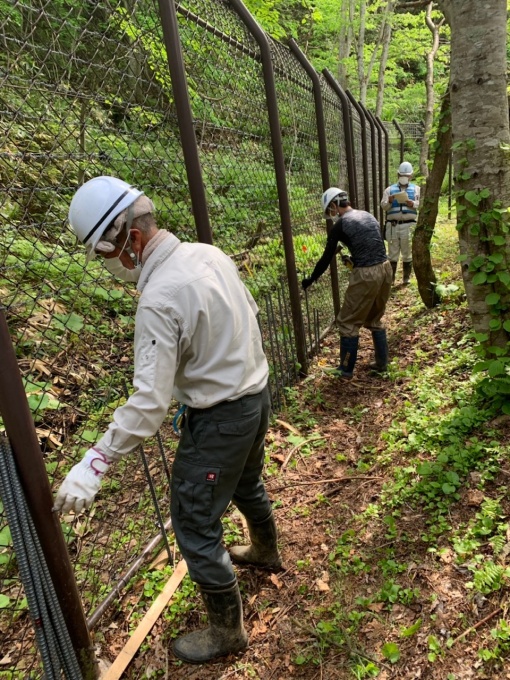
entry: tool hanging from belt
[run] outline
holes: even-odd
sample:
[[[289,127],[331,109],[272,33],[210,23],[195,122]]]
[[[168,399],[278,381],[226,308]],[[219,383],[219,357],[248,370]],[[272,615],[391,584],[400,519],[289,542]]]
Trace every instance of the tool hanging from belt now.
[[[172,424],[174,432],[179,436],[181,435],[181,430],[184,423],[185,414],[187,409],[187,405],[183,404],[179,404],[179,407],[173,418]]]

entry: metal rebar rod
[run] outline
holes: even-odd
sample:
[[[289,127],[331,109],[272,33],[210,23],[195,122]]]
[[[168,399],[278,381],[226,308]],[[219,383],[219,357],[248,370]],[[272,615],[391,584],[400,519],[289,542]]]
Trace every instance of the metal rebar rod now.
[[[92,680],[98,676],[94,648],[91,641],[82,604],[57,513],[52,512],[53,498],[33,420],[28,404],[7,324],[4,310],[0,308],[0,393],[0,412],[12,449],[25,498],[34,523],[77,658],[84,680]]]

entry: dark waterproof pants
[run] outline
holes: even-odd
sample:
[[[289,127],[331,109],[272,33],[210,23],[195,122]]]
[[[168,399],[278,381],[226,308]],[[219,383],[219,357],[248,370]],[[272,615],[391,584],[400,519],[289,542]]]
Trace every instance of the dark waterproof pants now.
[[[270,416],[270,397],[266,387],[260,394],[246,396],[234,401],[226,401],[207,409],[188,408],[172,471],[171,496],[171,516],[178,546],[187,564],[191,579],[199,584],[223,586],[231,584],[235,578],[231,560],[222,543],[222,529],[221,518],[232,500],[247,519],[256,522],[265,519],[272,509],[261,477],[264,461],[264,444]]]

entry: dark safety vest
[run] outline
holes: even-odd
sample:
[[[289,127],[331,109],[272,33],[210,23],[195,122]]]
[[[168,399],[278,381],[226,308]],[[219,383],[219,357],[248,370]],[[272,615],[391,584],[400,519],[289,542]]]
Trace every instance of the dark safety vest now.
[[[394,218],[397,215],[403,214],[416,217],[417,213],[416,209],[410,208],[406,205],[399,204],[396,199],[394,199],[388,212],[386,219],[391,221],[392,217]],[[391,185],[389,192],[391,196],[406,190],[410,200],[414,201],[416,196],[416,185],[410,184],[405,187],[401,188],[398,183]]]

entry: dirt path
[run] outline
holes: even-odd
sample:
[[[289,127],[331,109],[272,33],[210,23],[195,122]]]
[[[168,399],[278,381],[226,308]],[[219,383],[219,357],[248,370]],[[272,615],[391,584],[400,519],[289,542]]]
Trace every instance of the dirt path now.
[[[462,338],[469,325],[465,305],[429,312],[422,308],[415,285],[394,289],[387,313],[390,353],[394,360],[389,377],[373,377],[367,369],[372,357],[370,333],[363,332],[355,380],[344,382],[327,372],[338,363],[338,335],[334,332],[325,339],[321,354],[312,366],[308,377],[288,394],[286,408],[273,425],[268,436],[267,488],[274,504],[284,562],[284,572],[271,575],[255,569],[238,569],[246,623],[251,645],[244,654],[202,666],[183,665],[167,650],[171,630],[185,632],[204,625],[201,602],[194,594],[194,607],[170,626],[162,620],[157,623],[148,644],[142,649],[125,677],[198,680],[255,679],[263,680],[380,678],[454,680],[473,678],[510,678],[510,673],[495,664],[487,675],[477,654],[480,644],[473,644],[470,625],[490,638],[490,629],[506,611],[506,590],[474,598],[465,587],[471,574],[456,565],[450,548],[430,550],[426,536],[431,530],[424,512],[404,503],[394,517],[378,515],[386,483],[408,464],[404,456],[386,457],[386,432],[398,424],[399,412],[413,397],[409,371],[433,367],[441,352],[442,337]],[[475,498],[476,492],[468,483],[448,516],[458,526],[479,509],[481,500]],[[240,515],[234,513],[229,521],[242,530]],[[501,481],[498,477],[493,482],[495,491]]]

